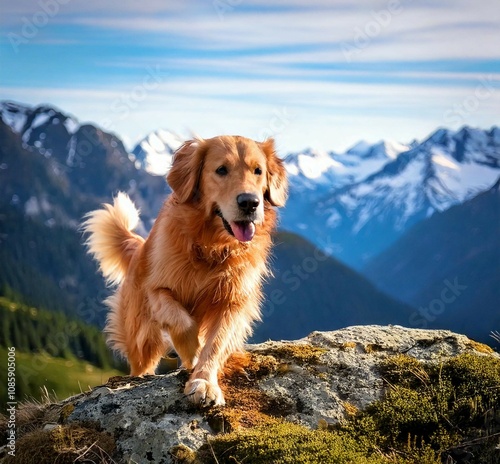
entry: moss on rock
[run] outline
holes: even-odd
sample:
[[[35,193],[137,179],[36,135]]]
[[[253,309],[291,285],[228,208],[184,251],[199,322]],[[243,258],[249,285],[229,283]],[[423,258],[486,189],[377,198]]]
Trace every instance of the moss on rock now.
[[[200,461],[206,463],[233,464],[243,462],[255,464],[318,464],[341,464],[345,463],[368,464],[378,464],[390,462],[377,453],[369,451],[363,444],[357,442],[346,434],[336,434],[323,430],[312,431],[302,426],[290,423],[281,422],[279,423],[218,436],[209,440],[208,444],[202,447],[199,452]]]
[[[389,358],[380,366],[389,388],[383,399],[374,403],[350,422],[343,426],[343,430],[348,430],[355,436],[370,440],[376,446],[383,450],[396,449],[403,456],[414,456],[424,452],[428,455],[432,450],[436,455],[437,462],[455,462],[468,449],[467,463],[500,463],[499,441],[497,436],[500,431],[500,361],[495,357],[464,353],[441,364],[424,364],[404,354]]]
[[[327,349],[306,343],[286,343],[278,347],[267,350],[267,354],[269,354],[279,358],[287,358],[302,364],[304,363],[311,364],[318,364],[320,361],[321,355],[328,351]]]
[[[196,453],[188,447],[181,444],[170,448],[169,453],[176,464],[200,464]]]
[[[445,462],[460,462],[490,464],[500,462],[500,455],[498,435],[500,431],[500,362],[498,358],[479,354],[464,353],[440,364],[423,363],[407,355],[390,356],[379,367],[387,384],[385,396],[362,411],[353,410],[341,425],[319,424],[319,430],[313,430],[277,419],[259,422],[252,428],[231,427],[231,433],[217,435],[198,451],[198,461],[205,463],[273,463],[277,464],[298,463],[357,463],[438,464]],[[268,418],[261,408],[257,407],[258,412]],[[234,412],[237,403],[230,406]]]
[[[275,418],[284,416],[289,412],[287,403],[282,404],[276,399],[271,397],[259,389],[255,380],[278,371],[279,365],[274,356],[251,354],[241,364],[242,369],[235,370],[221,380],[221,386],[224,392],[226,406],[222,408],[212,408],[205,411],[205,417],[212,429],[218,433],[230,432],[241,427],[245,428],[277,423]]]

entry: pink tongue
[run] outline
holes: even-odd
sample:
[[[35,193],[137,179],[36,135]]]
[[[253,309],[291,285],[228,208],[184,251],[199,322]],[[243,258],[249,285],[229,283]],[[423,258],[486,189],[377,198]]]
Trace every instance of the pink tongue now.
[[[231,222],[230,225],[233,233],[236,238],[241,242],[246,242],[251,241],[254,236],[255,232],[255,226],[253,222]]]

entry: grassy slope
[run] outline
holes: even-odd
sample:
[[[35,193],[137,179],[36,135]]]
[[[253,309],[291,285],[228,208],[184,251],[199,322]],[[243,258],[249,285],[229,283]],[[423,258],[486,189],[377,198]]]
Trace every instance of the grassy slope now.
[[[40,401],[44,396],[41,389],[45,387],[53,399],[53,394],[59,400],[86,390],[90,387],[105,383],[109,377],[124,374],[114,369],[105,370],[100,369],[85,361],[74,359],[55,358],[43,353],[34,353],[16,352],[16,401],[22,401],[30,397]],[[0,371],[0,404],[4,405],[7,400],[7,370],[3,368]],[[7,349],[0,347],[0,361],[3,367],[7,364]]]
[[[105,345],[104,338],[100,330],[81,321],[68,318],[62,313],[43,310],[17,303],[0,296],[0,406],[2,410],[7,401],[7,369],[8,347],[15,347],[16,357],[16,401],[22,401],[30,397],[40,401],[45,395],[41,389],[46,389],[52,401],[55,397],[60,400],[89,388],[106,382],[109,377],[124,374],[115,368],[120,367]]]

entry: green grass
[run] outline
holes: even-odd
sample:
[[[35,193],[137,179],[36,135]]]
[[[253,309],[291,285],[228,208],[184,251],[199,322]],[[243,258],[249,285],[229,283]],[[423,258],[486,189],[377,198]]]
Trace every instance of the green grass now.
[[[91,387],[105,383],[109,377],[124,374],[115,369],[101,369],[85,361],[74,359],[67,359],[52,357],[44,353],[29,353],[16,351],[16,402],[34,398],[39,401],[45,398],[42,389],[46,389],[53,399],[61,400],[85,390]],[[7,349],[0,347],[0,386],[0,402],[2,409],[7,401]]]

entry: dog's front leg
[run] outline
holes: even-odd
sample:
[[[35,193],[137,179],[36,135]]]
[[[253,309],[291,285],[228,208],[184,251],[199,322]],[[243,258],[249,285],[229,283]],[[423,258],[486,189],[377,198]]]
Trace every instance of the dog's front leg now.
[[[163,330],[168,331],[174,347],[182,362],[183,368],[192,369],[197,362],[197,356],[199,348],[199,332],[198,325],[188,312],[173,296],[171,291],[165,288],[161,288],[153,291],[148,295],[152,305],[153,318],[159,323]]]
[[[251,332],[251,327],[247,312],[243,310],[234,310],[222,311],[222,312],[206,323],[205,330],[205,341],[196,366],[185,388],[185,393],[193,403],[204,406],[225,404],[224,396],[218,384],[218,374],[231,354],[242,349],[245,340]]]

